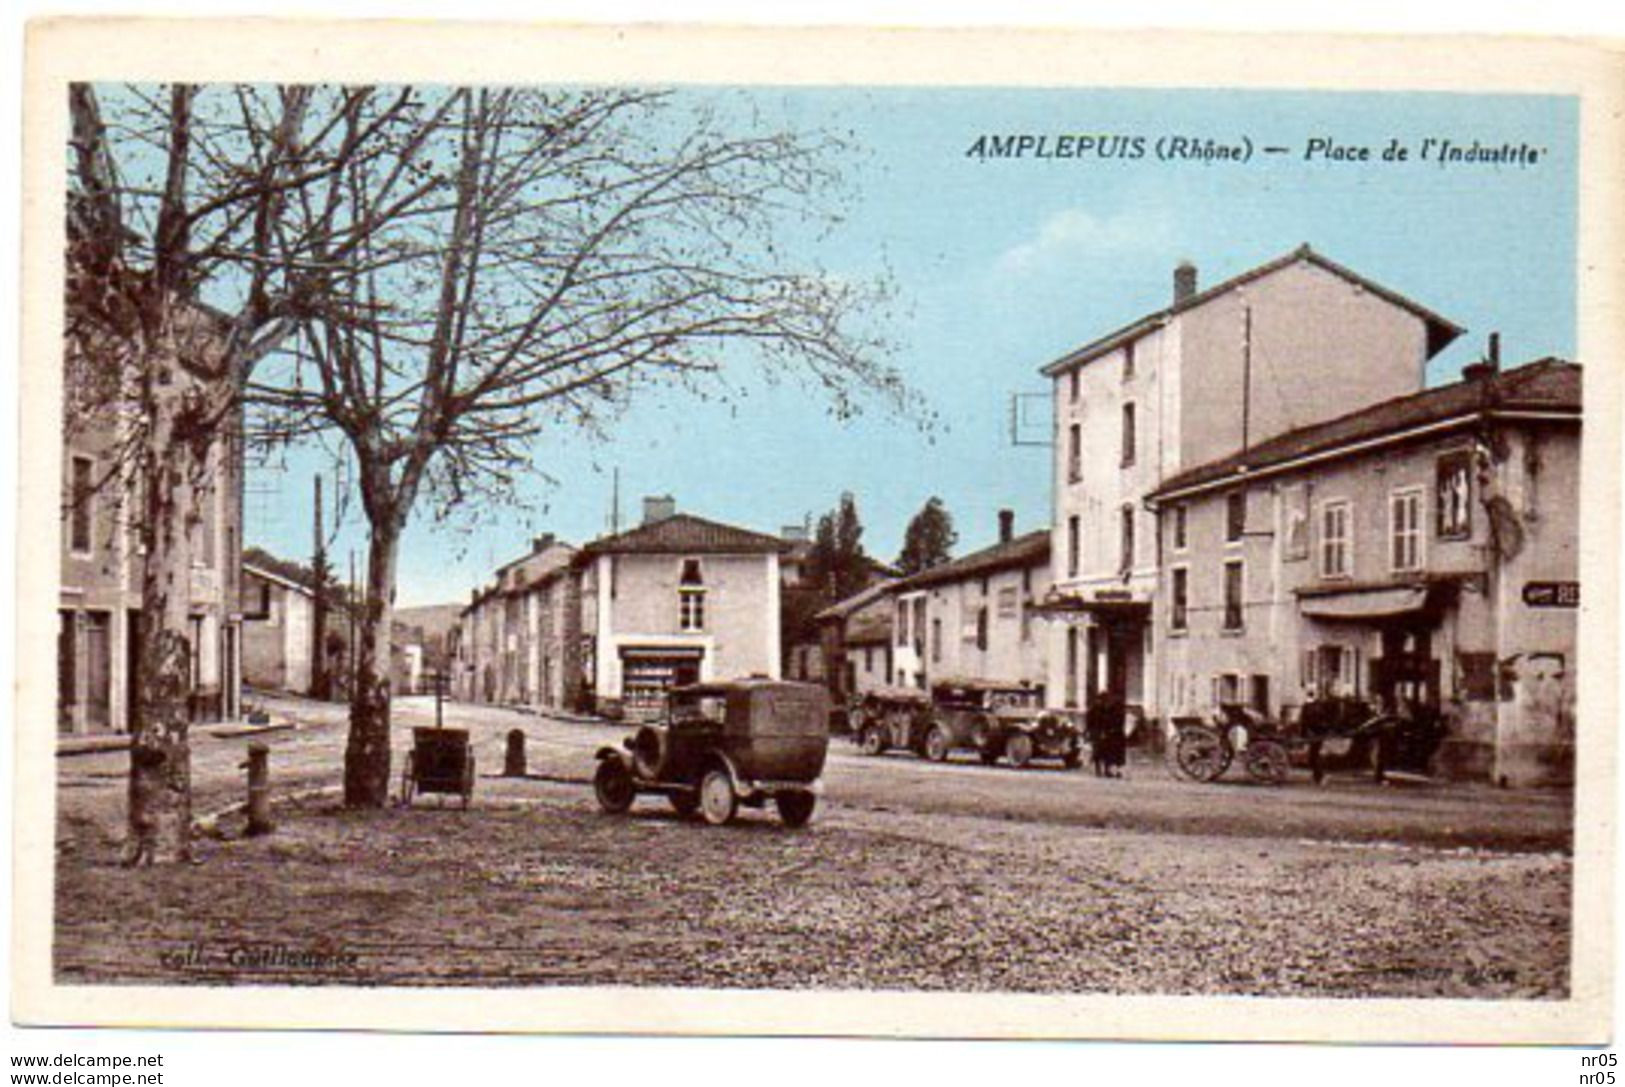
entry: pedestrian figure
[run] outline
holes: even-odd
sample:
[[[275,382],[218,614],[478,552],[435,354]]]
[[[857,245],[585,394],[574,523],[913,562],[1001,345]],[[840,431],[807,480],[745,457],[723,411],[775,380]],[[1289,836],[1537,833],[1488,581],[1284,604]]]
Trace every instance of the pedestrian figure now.
[[[1090,745],[1092,770],[1096,777],[1108,776],[1107,751],[1107,743],[1105,739],[1105,696],[1101,696],[1087,709],[1085,725],[1086,737]]]
[[[1101,694],[1091,715],[1092,719],[1099,718],[1098,738],[1093,749],[1098,773],[1107,777],[1121,777],[1126,760],[1126,708],[1114,690],[1108,690]]]

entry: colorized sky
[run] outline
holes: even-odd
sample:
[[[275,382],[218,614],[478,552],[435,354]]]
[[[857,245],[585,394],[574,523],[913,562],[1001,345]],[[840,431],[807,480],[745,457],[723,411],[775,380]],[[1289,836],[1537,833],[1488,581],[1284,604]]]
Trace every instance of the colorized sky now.
[[[829,275],[864,277],[889,268],[900,295],[888,329],[898,366],[940,419],[929,435],[876,407],[854,421],[836,421],[816,394],[793,382],[746,381],[744,394],[721,403],[663,391],[633,405],[603,443],[560,432],[538,447],[525,509],[469,509],[457,524],[433,525],[424,510],[407,530],[401,558],[398,604],[458,601],[542,531],[579,543],[606,531],[614,470],[619,471],[622,527],[636,520],[640,495],[672,494],[682,510],[772,533],[831,509],[845,489],[855,494],[871,555],[895,558],[907,520],[933,494],[941,497],[957,522],[961,553],[992,542],[999,508],[1014,508],[1019,531],[1046,525],[1050,517],[1049,450],[1010,442],[1011,394],[1046,392],[1037,368],[1078,345],[1169,302],[1173,266],[1189,259],[1207,286],[1308,243],[1321,253],[1433,309],[1469,330],[1429,368],[1429,383],[1451,380],[1499,330],[1506,362],[1575,353],[1576,105],[1571,99],[1530,96],[1169,91],[847,89],[684,90],[720,101],[763,126],[828,129],[850,135],[856,150],[842,170],[852,192],[843,224],[826,238],[784,237]],[[311,475],[323,460],[297,452],[249,475],[246,541],[306,561],[311,545]],[[980,137],[1019,135],[1091,137],[1122,150],[1144,140],[1140,157],[994,157],[968,154]],[[1440,139],[1461,147],[1533,149],[1532,162],[1437,161]],[[1252,146],[1252,159],[1162,158],[1157,149],[1178,136],[1205,147]],[[362,521],[351,503],[333,553],[342,575],[350,548],[363,553]],[[1371,149],[1369,163],[1304,156],[1311,140]],[[1391,140],[1410,150],[1407,162],[1382,160]]]

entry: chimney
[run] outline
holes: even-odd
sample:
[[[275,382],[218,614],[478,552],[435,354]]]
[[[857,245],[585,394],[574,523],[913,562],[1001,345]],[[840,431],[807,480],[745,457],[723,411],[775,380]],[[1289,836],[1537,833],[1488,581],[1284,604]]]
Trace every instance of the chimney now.
[[[555,535],[552,533],[545,533],[533,538],[533,553],[540,553],[552,546],[555,541]]]
[[[1197,268],[1188,261],[1183,261],[1174,269],[1173,280],[1173,303],[1176,307],[1188,300],[1197,293]]]
[[[1499,372],[1500,352],[1500,339],[1498,331],[1489,334],[1487,353],[1484,358],[1463,368],[1462,377],[1464,381],[1479,381],[1494,377]]]
[[[669,495],[661,496],[644,496],[643,501],[643,524],[646,525],[667,519],[675,515],[676,511],[675,499]]]
[[[1013,538],[1014,518],[1014,511],[1009,509],[1002,509],[998,511],[999,533],[999,542],[1003,544],[1011,542]]]

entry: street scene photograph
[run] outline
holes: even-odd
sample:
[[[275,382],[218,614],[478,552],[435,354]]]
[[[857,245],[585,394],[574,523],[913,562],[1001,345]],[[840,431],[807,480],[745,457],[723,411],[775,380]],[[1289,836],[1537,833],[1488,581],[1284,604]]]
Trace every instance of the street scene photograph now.
[[[56,578],[50,982],[94,989],[657,989],[1564,1002],[1576,999],[1576,790],[1587,771],[1581,675],[1614,665],[1581,648],[1583,540],[1615,522],[1580,469],[1592,364],[1579,354],[1580,101],[1561,95],[1017,86],[88,81],[69,83],[61,109],[61,341],[53,371],[57,515],[35,561]]]

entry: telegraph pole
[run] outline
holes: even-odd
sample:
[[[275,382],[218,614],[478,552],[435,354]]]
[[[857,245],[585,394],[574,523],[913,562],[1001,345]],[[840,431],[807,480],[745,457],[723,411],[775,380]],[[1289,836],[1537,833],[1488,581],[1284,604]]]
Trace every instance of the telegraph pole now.
[[[314,600],[312,626],[312,660],[310,696],[323,701],[331,698],[331,683],[325,651],[328,610],[327,585],[329,570],[323,531],[323,490],[321,473],[314,476],[314,507],[313,516],[314,550],[312,564],[314,579]]]

